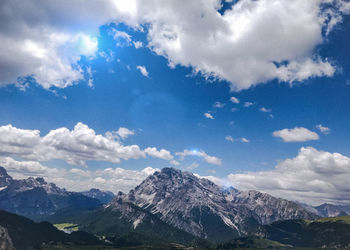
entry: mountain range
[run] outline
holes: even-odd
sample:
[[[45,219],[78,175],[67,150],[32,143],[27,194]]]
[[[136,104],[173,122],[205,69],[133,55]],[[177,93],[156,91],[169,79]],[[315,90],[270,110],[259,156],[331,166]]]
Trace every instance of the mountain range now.
[[[173,226],[198,237],[216,241],[220,241],[245,235],[253,231],[261,224],[267,224],[278,220],[295,219],[314,219],[318,217],[304,208],[293,202],[273,197],[267,194],[256,191],[239,191],[233,188],[225,189],[204,178],[199,178],[191,173],[182,171],[172,168],[163,168],[160,172],[156,172],[148,177],[139,185],[126,194],[119,193],[117,197],[110,203],[105,208],[117,207],[118,199],[135,205],[157,216],[163,221]],[[136,222],[142,221],[142,218],[138,218]]]
[[[34,219],[38,221],[45,219],[53,223],[73,223],[81,230],[107,240],[108,243],[119,245],[131,240],[140,244],[159,242],[167,244],[174,242],[186,245],[199,246],[203,247],[215,243],[239,239],[243,242],[251,244],[274,244],[275,241],[282,244],[300,245],[304,244],[298,242],[285,240],[283,234],[274,233],[282,229],[278,225],[285,227],[285,232],[293,232],[294,228],[303,227],[305,232],[321,230],[316,224],[308,223],[321,217],[343,215],[348,213],[347,206],[340,206],[325,204],[316,207],[312,207],[272,196],[266,193],[252,190],[242,191],[232,188],[223,188],[205,178],[200,178],[189,172],[185,172],[172,168],[164,168],[147,177],[144,181],[127,193],[119,192],[116,196],[112,193],[95,189],[82,192],[70,192],[51,183],[47,183],[43,178],[30,178],[22,180],[16,180],[9,176],[4,168],[0,168],[0,209]],[[3,226],[0,230],[2,236],[0,244],[10,244],[7,228]],[[251,240],[250,236],[259,237]],[[235,242],[227,244],[240,245]],[[316,226],[317,230],[308,225]]]
[[[0,209],[17,214],[26,216],[30,218],[39,220],[45,216],[52,215],[59,211],[68,209],[75,210],[93,209],[99,207],[113,196],[113,193],[109,192],[105,192],[95,189],[81,193],[77,192],[70,192],[63,188],[60,188],[53,183],[47,183],[43,178],[39,177],[36,178],[30,177],[26,179],[16,180],[9,176],[4,168],[0,166],[0,184],[1,188],[0,193]]]

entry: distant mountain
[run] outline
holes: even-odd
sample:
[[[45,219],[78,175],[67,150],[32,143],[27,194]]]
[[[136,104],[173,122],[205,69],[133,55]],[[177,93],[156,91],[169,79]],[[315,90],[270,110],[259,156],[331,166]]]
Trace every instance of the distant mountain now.
[[[45,216],[53,214],[62,209],[69,208],[77,210],[87,208],[94,209],[102,204],[96,199],[88,197],[79,193],[69,192],[56,186],[55,184],[46,182],[43,178],[35,178],[31,177],[27,179],[19,180],[14,180],[9,176],[4,168],[0,167],[1,176],[4,177],[0,180],[7,180],[7,185],[3,187],[0,193],[0,209],[35,219],[39,219]]]
[[[42,243],[51,244],[49,245],[61,243],[79,245],[92,245],[103,244],[99,239],[92,235],[84,232],[74,232],[71,234],[67,234],[57,229],[51,224],[47,222],[36,223],[31,220],[24,217],[3,211],[0,211],[0,249],[13,250],[41,249]]]
[[[0,166],[0,190],[8,186],[11,182],[13,180],[11,176],[9,176],[7,172],[4,168]]]
[[[233,188],[224,190],[209,180],[204,178],[201,179],[188,172],[184,172],[171,168],[163,168],[162,171],[154,173],[147,178],[138,186],[127,194],[120,194],[110,203],[105,207],[117,211],[119,208],[119,203],[115,200],[121,200],[125,203],[131,203],[155,215],[163,221],[174,227],[178,228],[198,237],[214,241],[221,241],[245,235],[254,230],[261,224],[265,224],[280,220],[301,218],[310,219],[318,217],[295,203],[286,200],[275,198],[269,195],[255,191],[245,191],[241,192]],[[133,224],[138,224],[143,222],[143,216],[136,218],[127,218]]]
[[[336,217],[350,215],[350,205],[339,205],[324,203],[318,206],[313,206],[303,203],[297,203],[309,211],[316,214],[321,217],[327,218],[328,217]]]
[[[324,203],[324,204],[321,205],[314,208],[317,210],[317,214],[322,217],[336,217],[341,216],[350,215],[350,205],[336,205]]]
[[[113,193],[109,191],[102,191],[98,189],[94,188],[93,188],[88,191],[79,192],[82,194],[88,197],[97,199],[98,200],[102,203],[104,204],[109,202],[115,197],[114,193]]]
[[[325,248],[329,249],[341,248],[341,249],[350,247],[350,216],[343,216],[345,217],[329,218],[324,218],[312,221],[298,220],[291,220],[274,222],[270,225],[265,225],[260,228],[258,235],[264,238],[295,247],[312,248],[312,249]]]

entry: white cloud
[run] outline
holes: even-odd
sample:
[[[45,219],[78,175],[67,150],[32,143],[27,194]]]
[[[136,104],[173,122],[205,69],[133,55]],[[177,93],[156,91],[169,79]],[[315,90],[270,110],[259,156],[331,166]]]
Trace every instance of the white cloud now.
[[[141,183],[147,176],[152,174],[156,171],[160,171],[157,168],[147,167],[141,170],[128,170],[120,168],[106,168],[93,171],[74,168],[68,170],[64,169],[53,168],[45,166],[38,162],[34,161],[18,161],[8,157],[0,157],[0,165],[4,167],[13,178],[18,179],[22,179],[30,177],[44,177],[46,181],[56,183],[59,187],[63,187],[70,191],[83,191],[92,188],[98,188],[104,190],[109,190],[115,193],[119,191],[127,192],[132,188]]]
[[[144,150],[144,151],[146,154],[152,157],[158,158],[170,161],[171,159],[172,161],[173,157],[169,151],[164,149],[162,149],[158,151],[156,147],[149,147]]]
[[[70,164],[86,166],[86,161],[92,160],[97,161],[104,161],[114,163],[118,163],[122,160],[145,158],[147,154],[153,157],[169,160],[173,159],[170,152],[164,149],[148,148],[144,151],[137,145],[123,145],[119,140],[119,136],[124,139],[129,135],[133,134],[133,132],[123,127],[116,132],[107,132],[105,136],[96,134],[94,130],[90,128],[86,125],[81,123],[77,123],[72,131],[66,128],[59,128],[51,131],[46,135],[41,138],[39,130],[25,130],[16,128],[10,125],[0,127],[0,155],[9,156],[16,156],[27,160],[44,161],[55,159],[60,159],[65,161]]]
[[[139,65],[135,67],[140,71],[143,76],[148,77],[149,75],[149,74],[145,66],[144,66]]]
[[[250,140],[246,138],[242,137],[244,138],[241,138],[241,142],[248,143],[250,142]]]
[[[290,200],[295,200],[315,205],[318,205],[325,202],[338,204],[350,202],[348,181],[350,177],[350,158],[338,153],[331,153],[323,151],[319,151],[311,147],[304,148],[303,146],[295,158],[287,159],[278,163],[275,169],[257,172],[251,172],[231,174],[227,177],[230,184],[239,189],[251,189],[264,191],[278,197],[281,197]]]
[[[202,176],[196,173],[193,174],[198,178],[202,178],[200,179],[204,178],[207,179],[220,186],[225,186],[225,182],[226,184],[228,183],[227,180],[225,180],[221,178],[219,178],[215,176]]]
[[[330,128],[324,126],[320,124],[319,124],[315,126],[317,127],[316,128],[324,134],[329,134],[330,132]]]
[[[156,53],[167,58],[171,67],[178,65],[188,67],[208,78],[224,79],[230,82],[232,90],[246,89],[254,85],[274,79],[291,82],[298,81],[317,76],[332,76],[335,70],[332,63],[316,54],[314,49],[328,38],[321,33],[325,30],[327,36],[342,19],[342,15],[350,13],[348,3],[340,0],[313,0],[309,1],[299,0],[292,1],[276,0],[240,0],[222,14],[217,13],[221,6],[221,1],[217,0],[183,1],[179,2],[152,0],[148,1],[132,0],[127,1],[113,0],[92,0],[88,2],[82,0],[59,2],[51,0],[26,1],[14,0],[10,1],[1,1],[0,12],[2,27],[0,34],[0,67],[0,85],[13,83],[24,84],[23,80],[17,77],[31,76],[45,88],[57,87],[63,88],[83,79],[83,73],[78,64],[81,55],[94,56],[97,50],[97,42],[98,28],[104,24],[124,22],[128,26],[141,31],[147,26],[148,47]],[[122,38],[128,40],[128,36],[119,33],[118,39]],[[331,8],[327,7],[324,3],[331,3]]]
[[[319,139],[319,135],[318,134],[303,127],[296,127],[292,129],[284,129],[276,131],[273,132],[273,136],[276,137],[280,137],[285,142],[303,142],[311,140],[317,140]]]
[[[103,178],[101,177],[97,177],[92,181],[99,184],[102,184],[106,182],[107,181]]]
[[[143,47],[143,43],[140,41],[137,41],[133,42],[135,48],[138,49],[142,47]]]
[[[226,135],[225,140],[232,142],[234,142],[235,141],[233,137],[231,136],[227,136]]]
[[[0,157],[0,166],[4,167],[8,172],[16,174],[12,177],[20,178],[24,178],[29,175],[30,176],[34,175],[37,176],[57,175],[58,176],[67,171],[63,170],[60,170],[56,168],[51,168],[47,167],[36,161],[17,161],[10,157]]]
[[[237,104],[240,102],[238,98],[232,96],[230,99],[231,102]]]
[[[255,104],[252,102],[245,102],[244,105],[244,107],[249,107]]]
[[[261,107],[259,110],[262,112],[267,113],[269,113],[273,110],[269,109],[265,108],[266,107]]]
[[[135,134],[133,130],[130,130],[126,128],[122,127],[120,127],[117,131],[116,133],[123,139],[125,139],[131,135],[134,135]]]
[[[303,60],[294,61],[290,61],[288,65],[279,67],[277,72],[279,80],[287,82],[302,81],[308,78],[313,77],[320,77],[324,76],[331,77],[335,73],[335,69],[333,65],[326,60],[323,60],[319,58],[315,59],[307,58]]]
[[[324,41],[322,34],[323,28],[329,31],[342,20],[336,8],[324,8],[323,4],[329,0],[311,1],[298,0],[294,1],[270,0],[255,1],[251,0],[241,0],[236,3],[222,15],[217,12],[221,6],[220,1],[215,0],[207,1],[203,0],[195,3],[190,1],[174,4],[170,2],[153,2],[138,8],[137,16],[144,22],[151,24],[148,35],[149,45],[157,54],[165,56],[171,66],[179,65],[192,66],[195,72],[199,72],[206,77],[211,77],[228,80],[231,84],[231,90],[237,90],[246,89],[253,85],[275,79],[282,81],[301,81],[310,77],[319,76],[331,76],[334,72],[334,66],[325,59],[313,54],[313,49]],[[298,36],[304,39],[294,39]]]
[[[1,1],[0,14],[2,18],[2,26],[0,34],[0,64],[2,65],[0,73],[0,85],[13,84],[21,85],[26,83],[23,77],[30,76],[34,78],[38,84],[47,89],[53,87],[63,88],[71,85],[80,80],[84,79],[83,70],[78,64],[81,56],[94,57],[97,51],[98,42],[97,39],[99,25],[105,18],[106,11],[100,12],[96,15],[96,9],[103,10],[106,6],[98,6],[98,1],[92,1],[88,5],[80,1],[73,3],[60,3],[52,1],[27,1],[25,4],[21,1]]]
[[[218,101],[214,103],[213,106],[215,108],[221,108],[225,107],[226,104],[224,103],[222,103]]]
[[[209,112],[205,112],[207,113],[204,113],[204,116],[209,119],[213,119],[211,120],[215,119],[212,114],[209,113]]]
[[[222,164],[222,160],[217,157],[208,155],[208,154],[203,151],[191,150],[185,150],[182,152],[177,152],[176,155],[180,157],[180,160],[185,160],[183,159],[187,156],[195,156],[203,158],[207,163],[215,165],[220,165]]]
[[[114,29],[113,27],[110,31],[111,36],[112,35],[116,42],[116,46],[119,47],[130,46],[132,41],[131,37],[128,33]]]
[[[239,142],[248,143],[251,141],[249,140],[248,139],[243,137],[241,138],[233,138],[233,137],[228,135],[228,136],[225,137],[225,140],[232,142]]]

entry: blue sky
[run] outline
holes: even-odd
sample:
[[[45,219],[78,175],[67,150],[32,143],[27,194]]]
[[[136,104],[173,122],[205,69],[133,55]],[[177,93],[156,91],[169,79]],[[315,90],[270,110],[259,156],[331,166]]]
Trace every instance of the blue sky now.
[[[90,185],[114,191],[131,187],[154,170],[171,166],[207,177],[221,184],[263,190],[278,196],[304,201],[317,194],[313,204],[324,202],[343,203],[349,202],[341,196],[348,188],[334,184],[343,182],[337,176],[327,182],[325,172],[338,168],[350,175],[349,140],[350,114],[350,66],[349,62],[350,8],[346,1],[333,1],[329,4],[322,1],[311,1],[308,5],[297,0],[292,7],[284,1],[271,1],[283,8],[273,21],[282,24],[269,28],[271,20],[267,17],[270,1],[261,1],[260,12],[253,1],[244,0],[227,3],[216,1],[197,3],[205,18],[194,24],[198,10],[191,12],[192,4],[187,6],[155,3],[154,17],[148,17],[149,6],[142,13],[136,0],[135,6],[120,7],[117,0],[115,14],[98,5],[113,19],[105,20],[88,14],[95,9],[93,1],[85,5],[81,20],[68,13],[67,2],[58,7],[57,13],[65,13],[67,20],[42,18],[32,2],[26,10],[20,3],[1,3],[28,15],[16,21],[9,15],[4,18],[9,25],[0,29],[3,76],[0,87],[0,132],[3,136],[1,153],[3,165],[18,178],[40,175],[71,189],[80,190]],[[121,147],[137,144],[139,157],[130,153],[126,159],[116,153],[117,162],[112,155],[87,157],[90,151],[105,153],[105,143],[116,142]],[[313,173],[302,191],[290,192],[297,183],[287,181],[291,169],[297,169],[300,164]],[[82,141],[80,135],[68,135],[79,122],[95,132],[94,137]],[[294,21],[315,20],[312,24],[305,23],[305,27],[293,26],[290,17],[295,9],[306,8]],[[99,171],[120,169],[113,185]],[[188,9],[180,18],[184,23],[158,13],[177,11]],[[42,139],[49,133],[66,127],[68,139],[54,135],[48,139]],[[116,131],[121,127],[126,128],[132,134],[124,137],[116,132],[110,138],[104,133]],[[13,34],[15,28],[24,23],[29,27],[22,37]],[[25,133],[40,130],[40,134],[27,144]],[[259,180],[262,175],[279,185],[268,187]],[[49,13],[58,4],[49,1],[41,10]],[[33,34],[39,26],[47,30],[51,36]],[[24,153],[31,144],[39,151]],[[143,150],[156,146],[154,155]],[[223,3],[220,19],[215,15]],[[221,27],[223,20],[231,32]],[[13,57],[7,57],[7,51],[13,51]],[[79,178],[81,185],[74,183],[74,178]],[[16,52],[17,44],[25,46]],[[279,179],[274,176],[286,174]]]

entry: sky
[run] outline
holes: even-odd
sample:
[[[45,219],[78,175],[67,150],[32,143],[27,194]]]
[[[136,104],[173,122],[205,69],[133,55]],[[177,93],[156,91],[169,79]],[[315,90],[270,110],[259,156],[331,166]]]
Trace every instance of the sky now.
[[[164,167],[174,167],[210,179],[221,186],[264,191],[275,196],[316,205],[323,203],[350,204],[348,181],[350,177],[350,115],[350,2],[343,0],[259,0],[221,1],[217,0],[169,1],[106,0],[74,1],[39,0],[35,1],[5,0],[0,2],[0,164],[15,178],[40,176],[72,191],[81,191],[94,187],[115,192],[128,191],[149,175]]]

